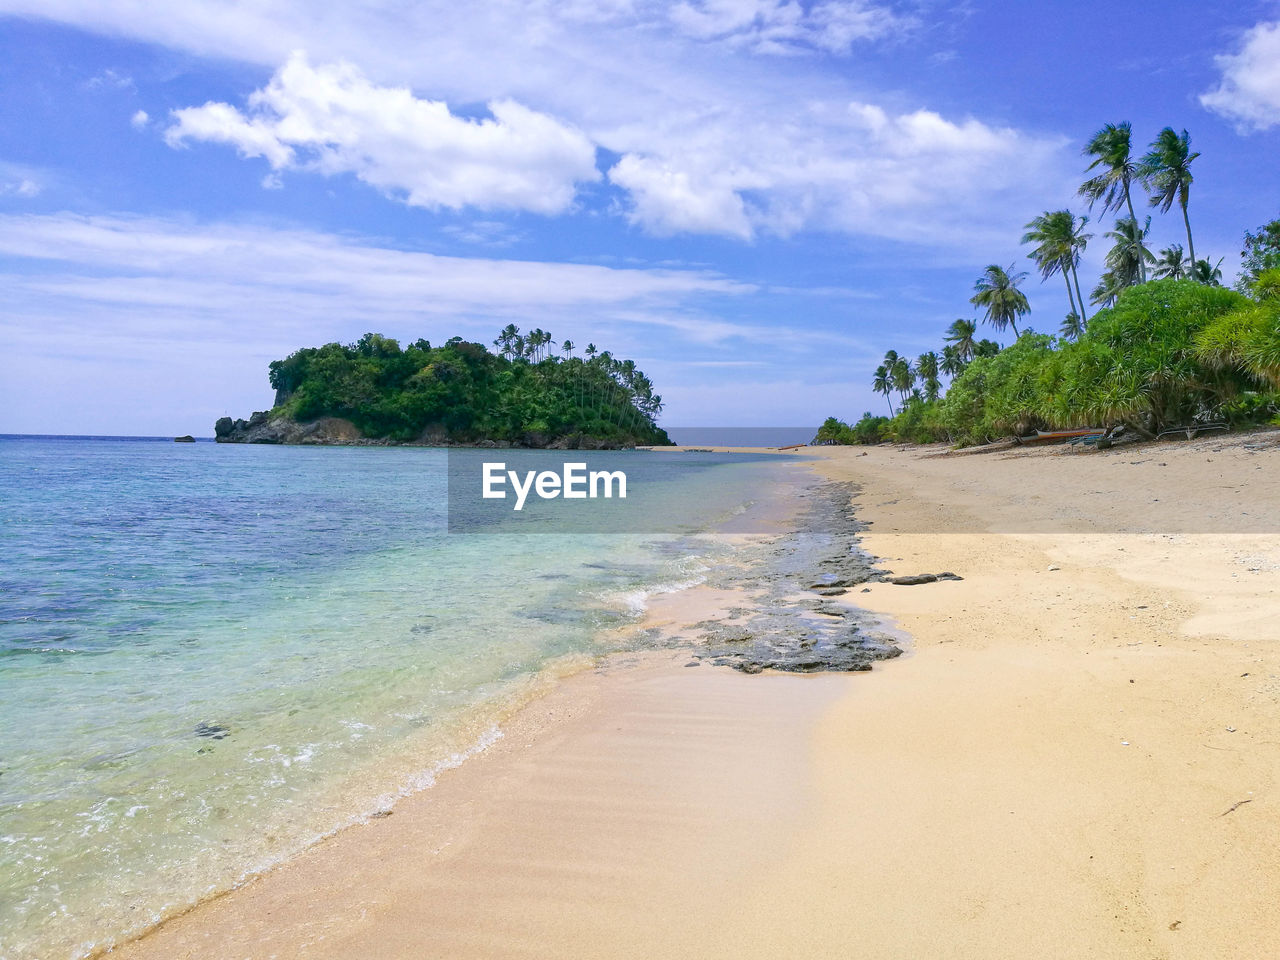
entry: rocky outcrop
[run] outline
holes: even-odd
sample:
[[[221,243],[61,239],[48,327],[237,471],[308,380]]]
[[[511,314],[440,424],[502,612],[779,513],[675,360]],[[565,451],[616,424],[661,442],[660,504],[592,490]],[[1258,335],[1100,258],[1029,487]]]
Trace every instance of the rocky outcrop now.
[[[308,423],[301,423],[290,418],[281,416],[272,417],[267,411],[254,413],[249,420],[222,418],[215,425],[216,442],[227,443],[351,445],[369,443],[351,421],[327,416]]]
[[[266,411],[254,412],[248,420],[223,417],[215,423],[215,439],[221,443],[287,444],[386,446],[456,446],[501,449],[516,447],[535,449],[580,450],[630,449],[635,446],[634,441],[605,440],[577,432],[558,437],[535,432],[525,433],[518,441],[485,439],[475,440],[460,440],[452,438],[443,426],[433,425],[426,427],[416,440],[403,442],[380,438],[368,438],[349,420],[333,417],[325,417],[305,423]]]

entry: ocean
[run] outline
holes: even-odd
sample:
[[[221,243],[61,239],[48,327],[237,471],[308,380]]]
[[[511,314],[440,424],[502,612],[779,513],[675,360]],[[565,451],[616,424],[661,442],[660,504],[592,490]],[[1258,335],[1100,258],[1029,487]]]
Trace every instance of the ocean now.
[[[478,534],[449,533],[446,453],[422,448],[322,448],[187,444],[136,439],[0,437],[0,958],[75,958],[99,950],[296,853],[325,835],[377,813],[499,737],[502,720],[557,676],[646,639],[625,629],[642,618],[647,597],[700,582],[735,549],[733,539],[703,534],[755,507],[771,485],[795,482],[774,457],[632,453],[662,485],[664,501],[689,503],[680,529],[618,534],[525,533],[499,526]]]

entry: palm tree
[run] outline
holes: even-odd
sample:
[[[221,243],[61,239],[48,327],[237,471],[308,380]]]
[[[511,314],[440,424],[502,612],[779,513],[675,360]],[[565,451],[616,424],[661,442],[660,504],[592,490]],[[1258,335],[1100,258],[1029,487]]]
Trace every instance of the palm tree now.
[[[573,359],[573,352],[575,348],[573,341],[566,339],[561,344],[562,349],[568,359]]]
[[[1097,174],[1086,181],[1079,189],[1078,194],[1088,199],[1091,212],[1095,203],[1102,201],[1102,214],[1120,210],[1122,205],[1128,210],[1130,220],[1137,222],[1131,196],[1131,183],[1139,177],[1137,164],[1132,160],[1131,123],[1125,121],[1118,124],[1108,123],[1093,136],[1084,149],[1084,155],[1095,158],[1085,172],[1100,169]],[[1140,282],[1146,282],[1144,263],[1140,268]]]
[[[1150,192],[1152,205],[1160,207],[1162,213],[1167,213],[1175,200],[1181,205],[1187,235],[1189,258],[1193,264],[1196,259],[1188,212],[1189,190],[1194,178],[1190,169],[1191,163],[1201,154],[1191,151],[1189,133],[1184,129],[1180,135],[1171,127],[1166,127],[1160,133],[1138,166],[1138,174]]]
[[[895,355],[895,360],[889,371],[893,387],[898,391],[900,398],[904,404],[916,381],[916,373],[909,360],[903,357],[899,357]]]
[[[1220,258],[1216,264],[1211,264],[1206,258],[1196,261],[1191,273],[1191,278],[1202,284],[1210,286],[1221,286],[1222,272],[1220,268],[1224,258]]]
[[[916,370],[923,384],[925,398],[931,402],[937,400],[941,389],[941,384],[939,378],[939,357],[935,352],[929,351],[920,355],[915,362]]]
[[[494,345],[499,347],[501,354],[511,360],[515,344],[519,334],[519,328],[513,324],[509,324],[501,330],[498,338],[494,340]]]
[[[1084,328],[1078,315],[1074,313],[1069,313],[1060,326],[1060,336],[1065,339],[1077,340],[1084,333]]]
[[[1115,229],[1107,233],[1106,237],[1116,241],[1106,257],[1106,263],[1115,280],[1122,286],[1131,286],[1144,281],[1146,263],[1155,263],[1155,258],[1144,243],[1150,224],[1150,216],[1141,227],[1134,219],[1122,218],[1116,222]]]
[[[1174,244],[1161,250],[1161,256],[1156,262],[1156,267],[1153,276],[1158,279],[1183,279],[1187,277],[1190,269],[1190,265],[1184,256],[1184,251],[1181,244]]]
[[[972,305],[985,309],[987,322],[1000,331],[1011,325],[1016,339],[1019,335],[1015,320],[1031,311],[1026,297],[1017,286],[1028,275],[1024,272],[1015,272],[1015,266],[1011,264],[1007,271],[998,265],[993,264],[986,267],[984,273],[975,283],[975,295],[969,300]]]
[[[956,345],[948,344],[943,349],[939,369],[948,376],[953,378],[960,375],[967,365]]]
[[[881,364],[876,369],[873,376],[872,387],[875,392],[884,395],[889,406],[892,418],[895,414],[890,394],[893,387],[886,364]]]
[[[1109,307],[1114,305],[1120,293],[1125,287],[1130,285],[1117,276],[1114,270],[1109,270],[1104,272],[1091,294],[1090,302],[1101,307]],[[1069,314],[1068,317],[1075,317],[1075,323],[1080,326],[1080,319],[1074,314]]]
[[[954,321],[948,328],[945,340],[954,349],[959,360],[965,364],[972,360],[976,351],[976,334],[977,326],[974,321],[961,318]]]
[[[1064,276],[1072,309],[1081,317],[1083,322],[1087,321],[1087,314],[1084,309],[1076,269],[1080,256],[1092,235],[1082,233],[1089,217],[1083,216],[1078,219],[1069,210],[1048,211],[1029,222],[1021,242],[1037,244],[1029,256],[1037,265],[1043,281],[1059,271]],[[1073,277],[1075,281],[1074,294],[1071,287]]]

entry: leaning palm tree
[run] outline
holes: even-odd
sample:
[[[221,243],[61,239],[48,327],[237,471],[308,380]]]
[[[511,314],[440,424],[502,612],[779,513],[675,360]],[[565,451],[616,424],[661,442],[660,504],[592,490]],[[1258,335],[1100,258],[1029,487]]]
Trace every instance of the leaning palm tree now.
[[[1138,177],[1138,167],[1132,158],[1131,137],[1131,123],[1125,121],[1118,124],[1108,123],[1093,136],[1084,149],[1084,155],[1095,157],[1086,172],[1096,170],[1100,171],[1079,188],[1079,194],[1087,199],[1091,212],[1095,203],[1102,201],[1102,215],[1112,211],[1118,212],[1122,206],[1127,209],[1130,220],[1137,222],[1131,196],[1131,184]],[[1140,282],[1146,282],[1145,263],[1140,268]]]
[[[888,403],[892,418],[895,414],[890,394],[893,387],[886,364],[881,364],[876,369],[873,376],[872,387],[875,392],[883,395]]]
[[[929,351],[920,355],[916,361],[916,371],[923,385],[925,398],[930,401],[937,400],[941,390],[941,384],[939,378],[940,359],[934,351]]]
[[[1078,218],[1067,209],[1056,211],[1048,211],[1029,222],[1021,242],[1036,244],[1030,256],[1037,265],[1043,281],[1061,271],[1066,283],[1072,310],[1080,315],[1083,321],[1087,321],[1076,270],[1080,257],[1091,236],[1082,232],[1089,219],[1086,215]],[[1076,283],[1074,293],[1072,289],[1073,277]]]
[[[1078,340],[1084,332],[1084,328],[1078,315],[1074,313],[1069,313],[1060,326],[1059,334],[1063,339]]]
[[[1115,229],[1107,233],[1106,237],[1113,240],[1114,244],[1106,257],[1106,264],[1117,282],[1123,286],[1131,286],[1144,281],[1146,264],[1155,262],[1155,258],[1144,243],[1150,224],[1150,216],[1141,226],[1134,219],[1122,218],[1116,222]]]
[[[976,334],[977,326],[974,321],[961,318],[954,321],[948,328],[945,340],[955,352],[961,362],[967,364],[976,354]]]
[[[988,265],[983,274],[975,283],[975,294],[970,299],[970,303],[985,310],[985,319],[998,330],[1002,330],[1011,325],[1016,339],[1019,335],[1015,319],[1031,311],[1026,297],[1017,285],[1028,276],[1025,272],[1017,272],[1013,264],[1006,270],[998,265]]]
[[[1182,279],[1187,278],[1191,267],[1184,255],[1183,247],[1176,243],[1161,250],[1161,254],[1155,265],[1154,277],[1158,279]]]
[[[1104,272],[1091,294],[1090,303],[1102,307],[1110,307],[1114,305],[1121,291],[1127,286],[1132,285],[1119,278],[1113,269]],[[1080,325],[1080,319],[1074,313],[1067,315],[1069,319],[1074,317],[1075,324]]]
[[[1185,129],[1179,134],[1171,127],[1166,127],[1160,133],[1138,166],[1137,173],[1151,194],[1151,204],[1161,208],[1162,213],[1167,213],[1176,199],[1181,208],[1187,235],[1189,259],[1193,264],[1196,259],[1188,212],[1189,190],[1194,178],[1190,169],[1191,163],[1201,154],[1191,151],[1189,134]]]
[[[1191,272],[1191,278],[1202,284],[1209,286],[1221,286],[1222,275],[1221,264],[1225,258],[1220,258],[1215,265],[1206,259],[1197,260]]]

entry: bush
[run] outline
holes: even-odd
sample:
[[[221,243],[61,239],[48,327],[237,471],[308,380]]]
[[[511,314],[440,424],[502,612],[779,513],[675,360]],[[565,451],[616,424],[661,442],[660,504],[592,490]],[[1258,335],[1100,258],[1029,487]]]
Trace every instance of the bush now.
[[[840,445],[874,445],[888,439],[890,419],[880,416],[874,416],[868,412],[853,426],[830,416],[822,425],[811,442],[815,444],[833,443]]]

